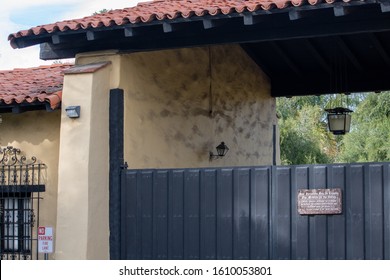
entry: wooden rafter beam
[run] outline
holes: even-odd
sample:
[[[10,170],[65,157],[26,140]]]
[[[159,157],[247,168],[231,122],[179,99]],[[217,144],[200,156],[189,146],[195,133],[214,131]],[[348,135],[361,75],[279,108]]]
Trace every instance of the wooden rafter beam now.
[[[12,113],[14,114],[18,114],[24,112],[24,111],[20,105],[21,104],[15,104],[12,108]]]
[[[203,27],[205,29],[212,29],[219,26],[224,25],[222,24],[226,23],[226,19],[225,18],[221,18],[209,16],[202,19]]]
[[[299,11],[294,8],[293,8],[289,11],[288,15],[289,13],[289,18],[291,21],[300,19],[301,17],[302,19],[302,12]]]
[[[336,2],[338,3],[335,3],[333,8],[334,16],[338,17],[347,15],[349,12],[349,8],[344,5],[344,3]]]
[[[45,34],[32,38],[19,38],[14,41],[15,45],[24,47],[38,43],[50,43],[41,52],[41,59],[56,59],[72,57],[75,53],[109,49],[118,49],[124,51],[142,51],[199,46],[213,44],[262,42],[266,41],[321,37],[351,34],[377,32],[390,32],[390,18],[388,13],[383,13],[377,9],[370,8],[364,13],[353,13],[344,17],[329,17],[329,13],[317,13],[313,11],[304,11],[308,16],[292,23],[286,15],[281,14],[275,15],[278,22],[274,22],[274,14],[260,15],[252,15],[253,22],[250,15],[246,16],[248,25],[242,24],[243,15],[233,20],[221,18],[211,21],[205,19],[204,24],[208,29],[206,33],[202,21],[190,22],[177,22],[171,23],[178,27],[178,31],[168,33],[164,33],[160,22],[158,27],[154,25],[138,25],[114,26],[113,31],[105,29],[109,34],[105,40],[87,41],[85,34],[70,31],[60,35],[66,38],[72,38],[72,41],[53,45],[51,35]],[[220,23],[229,23],[227,28],[211,28]],[[261,17],[261,24],[254,24],[257,17]],[[156,36],[160,39],[155,41]]]
[[[213,28],[217,26],[216,23],[216,21],[211,19],[204,19],[203,21],[203,25],[204,29],[209,29]]]
[[[163,32],[165,33],[169,33],[175,31],[177,28],[172,24],[167,22],[163,22],[162,26],[163,28]]]
[[[11,113],[18,114],[29,111],[44,110],[51,112],[54,109],[51,109],[49,102],[42,102],[36,101],[31,103],[27,102],[17,103],[16,102],[9,104],[5,104],[0,102],[0,113]]]
[[[62,43],[61,37],[59,35],[55,34],[51,36],[52,42],[54,44],[58,44]]]
[[[381,11],[384,12],[390,12],[390,0],[380,0],[379,3],[380,1]]]
[[[314,45],[310,39],[305,39],[304,42],[312,56],[316,59],[319,64],[327,73],[331,73],[331,67],[329,64]]]
[[[244,13],[243,15],[244,25],[254,25],[260,22],[261,22],[260,16],[253,16],[253,14],[251,13]]]
[[[386,62],[386,63],[390,68],[390,56],[388,52],[387,52],[385,48],[374,33],[371,33],[368,35],[370,39],[373,44],[373,45],[380,55],[382,59]]]
[[[89,30],[86,32],[86,36],[88,41],[92,41],[102,38],[102,32],[97,32]]]
[[[345,42],[340,36],[336,36],[335,38],[336,42],[348,59],[354,66],[358,71],[363,72],[364,70],[364,68],[355,55],[351,50],[347,44]]]
[[[254,47],[249,44],[241,44],[242,49],[246,52],[249,57],[256,63],[267,76],[271,79],[272,75],[272,72],[268,65],[263,62],[265,61],[261,59],[258,52],[255,52],[257,51],[253,49]]]
[[[301,70],[298,67],[291,59],[286,53],[280,46],[276,41],[271,41],[273,42],[268,42],[272,49],[274,49],[277,53],[284,61],[288,66],[296,75],[301,76],[303,75]]]
[[[87,33],[85,32],[78,32],[80,33],[66,34],[54,34],[49,37],[48,38],[48,42],[50,42],[54,44],[55,45],[59,45],[73,43],[76,41],[82,40],[86,40],[87,42]]]
[[[138,32],[137,32],[135,28],[131,27],[125,27],[124,30],[124,36],[127,37],[132,37],[136,36]]]
[[[299,79],[288,77],[273,77],[271,88],[271,95],[275,97],[288,96],[317,95],[333,93],[358,92],[385,91],[390,89],[390,80],[385,74],[381,75],[374,75],[366,72],[353,77],[353,79],[339,87],[331,87],[328,79],[321,78],[321,76],[311,76],[307,75],[304,79]]]

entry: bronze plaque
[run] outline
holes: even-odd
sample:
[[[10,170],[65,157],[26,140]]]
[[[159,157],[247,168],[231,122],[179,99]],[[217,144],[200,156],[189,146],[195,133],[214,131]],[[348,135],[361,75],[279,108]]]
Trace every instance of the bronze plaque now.
[[[340,188],[336,188],[332,189],[298,189],[298,213],[302,215],[329,214],[342,214],[342,192]]]

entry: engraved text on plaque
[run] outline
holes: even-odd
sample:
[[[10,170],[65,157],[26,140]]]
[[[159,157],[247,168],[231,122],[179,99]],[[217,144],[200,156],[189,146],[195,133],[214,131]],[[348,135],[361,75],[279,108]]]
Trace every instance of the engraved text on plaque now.
[[[342,200],[341,189],[337,188],[332,189],[298,189],[298,213],[302,215],[328,214],[342,214]]]

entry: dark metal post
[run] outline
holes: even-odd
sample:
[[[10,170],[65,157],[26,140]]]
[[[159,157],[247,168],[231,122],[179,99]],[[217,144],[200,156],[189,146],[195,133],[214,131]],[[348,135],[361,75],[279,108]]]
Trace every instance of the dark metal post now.
[[[109,151],[110,155],[109,182],[109,208],[110,246],[110,259],[115,260],[120,259],[120,248],[121,244],[120,240],[121,220],[121,204],[120,206],[121,198],[120,194],[121,192],[121,168],[124,162],[124,135],[123,131],[124,115],[124,104],[123,89],[112,89],[110,92],[109,117]]]
[[[276,125],[273,125],[273,163],[271,164],[276,165]]]

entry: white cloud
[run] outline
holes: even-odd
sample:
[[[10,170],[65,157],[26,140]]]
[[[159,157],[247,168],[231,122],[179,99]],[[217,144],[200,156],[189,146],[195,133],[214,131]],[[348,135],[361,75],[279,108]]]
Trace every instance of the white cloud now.
[[[34,24],[28,26],[19,24],[11,21],[10,17],[11,13],[16,11],[22,7],[25,9],[36,6],[43,6],[64,5],[64,0],[14,0],[12,1],[4,1],[7,3],[2,3],[2,11],[0,15],[0,70],[31,67],[47,64],[52,64],[52,61],[43,61],[39,59],[39,46],[34,46],[21,49],[12,49],[8,41],[8,35],[12,33],[34,27]],[[56,15],[56,20],[73,19],[91,15],[94,12],[103,9],[119,9],[134,6],[138,3],[143,1],[131,0],[86,0],[82,1],[76,0],[67,0],[65,4],[70,8],[63,14]],[[42,24],[48,23],[43,18],[42,20]]]
[[[27,8],[35,6],[54,5],[59,4],[57,5],[64,4],[64,0],[33,0],[35,1],[27,0],[14,0],[12,1],[6,1],[6,3],[2,3],[2,12],[6,11],[5,12],[17,9],[18,9],[22,8],[20,7]],[[80,1],[78,0],[67,0],[65,4],[76,4]],[[84,2],[91,2],[88,0]]]
[[[109,1],[105,0],[96,0],[92,1],[79,1],[79,2],[74,10],[66,15],[68,19],[69,18],[79,18],[90,15],[95,12],[104,9],[117,9],[131,7],[142,1],[132,0],[113,0]]]

